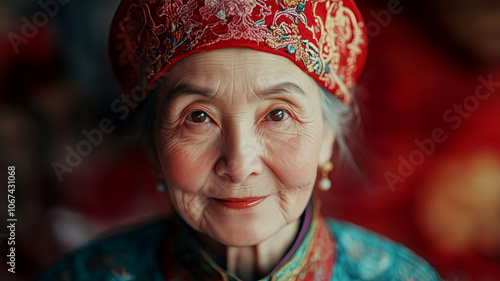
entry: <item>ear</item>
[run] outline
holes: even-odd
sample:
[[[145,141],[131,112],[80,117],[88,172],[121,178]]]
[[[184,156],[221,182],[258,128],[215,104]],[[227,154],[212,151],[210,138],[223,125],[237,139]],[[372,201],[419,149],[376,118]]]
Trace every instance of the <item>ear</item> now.
[[[320,150],[319,163],[320,166],[331,160],[331,159],[333,155],[333,148],[335,140],[335,135],[334,130],[325,122],[324,121],[323,137],[322,142]]]

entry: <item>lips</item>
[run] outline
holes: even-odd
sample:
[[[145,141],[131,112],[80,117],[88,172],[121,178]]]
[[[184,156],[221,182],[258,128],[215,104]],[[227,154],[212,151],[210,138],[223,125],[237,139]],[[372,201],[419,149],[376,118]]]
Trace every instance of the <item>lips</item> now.
[[[239,210],[252,208],[262,202],[266,197],[248,197],[244,198],[229,198],[215,199],[218,203],[225,207],[232,209]]]

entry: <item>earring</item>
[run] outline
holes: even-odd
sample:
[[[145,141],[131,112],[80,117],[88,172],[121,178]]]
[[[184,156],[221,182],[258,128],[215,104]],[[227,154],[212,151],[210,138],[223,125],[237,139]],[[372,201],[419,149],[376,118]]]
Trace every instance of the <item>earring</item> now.
[[[330,189],[332,184],[331,183],[330,179],[328,178],[328,174],[333,170],[334,166],[332,162],[330,160],[321,167],[321,179],[319,185],[320,190],[325,191],[329,190]]]
[[[162,181],[158,181],[156,187],[157,192],[162,193],[166,191],[166,186],[164,182]]]

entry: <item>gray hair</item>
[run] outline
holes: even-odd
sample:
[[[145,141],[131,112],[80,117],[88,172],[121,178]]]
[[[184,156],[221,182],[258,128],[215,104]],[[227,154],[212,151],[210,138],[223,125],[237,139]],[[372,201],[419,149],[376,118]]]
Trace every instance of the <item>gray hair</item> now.
[[[360,172],[354,160],[354,158],[348,145],[347,144],[347,139],[353,130],[359,127],[358,108],[356,104],[350,105],[346,105],[328,91],[318,85],[319,89],[323,116],[327,124],[333,131],[335,135],[335,149],[337,156],[337,161],[347,168],[351,168],[356,173]]]

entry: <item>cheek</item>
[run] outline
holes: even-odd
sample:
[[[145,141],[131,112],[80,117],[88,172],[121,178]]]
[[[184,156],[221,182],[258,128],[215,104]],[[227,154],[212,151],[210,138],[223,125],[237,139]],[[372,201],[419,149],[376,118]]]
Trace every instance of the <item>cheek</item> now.
[[[205,141],[188,140],[181,138],[174,138],[162,143],[164,147],[159,147],[159,157],[162,167],[164,176],[168,187],[182,190],[187,193],[195,193],[201,189],[206,180],[209,176],[213,167],[215,158],[215,151],[214,146]]]
[[[308,132],[304,129],[303,133],[298,133],[290,136],[286,136],[279,141],[275,141],[267,146],[269,153],[268,164],[279,179],[287,188],[298,187],[311,187],[315,181],[320,148],[321,144],[319,134],[312,132]]]

